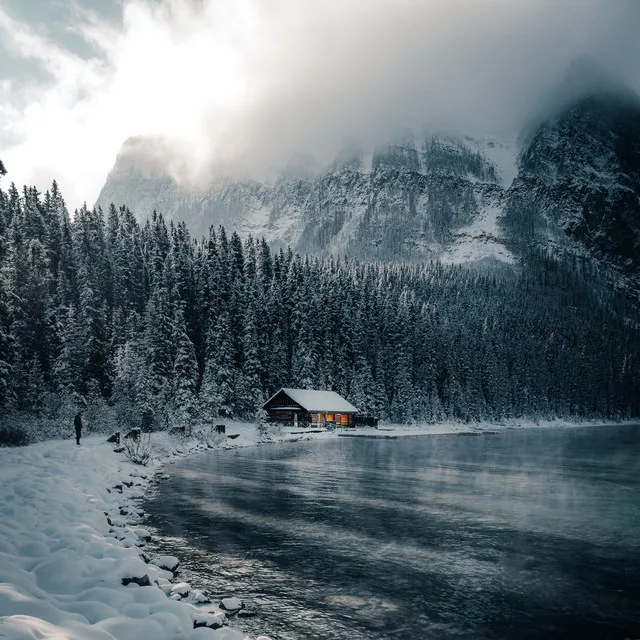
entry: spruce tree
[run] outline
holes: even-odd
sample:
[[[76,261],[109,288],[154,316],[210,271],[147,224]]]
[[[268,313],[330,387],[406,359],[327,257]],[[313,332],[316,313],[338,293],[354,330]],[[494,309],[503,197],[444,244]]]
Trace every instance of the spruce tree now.
[[[194,346],[187,334],[187,330],[183,312],[181,307],[177,306],[174,314],[173,325],[173,339],[176,351],[172,380],[173,386],[171,399],[173,424],[188,433],[192,432],[196,409],[196,391],[198,380],[198,370]]]

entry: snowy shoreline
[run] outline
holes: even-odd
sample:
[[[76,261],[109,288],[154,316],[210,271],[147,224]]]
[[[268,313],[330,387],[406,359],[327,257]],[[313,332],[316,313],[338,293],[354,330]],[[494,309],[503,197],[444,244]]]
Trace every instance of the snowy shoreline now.
[[[178,582],[171,572],[144,561],[142,554],[148,533],[140,527],[143,516],[137,504],[154,479],[164,475],[163,465],[173,459],[217,449],[230,449],[261,444],[254,425],[234,423],[227,426],[229,434],[239,434],[235,440],[221,438],[213,446],[156,433],[154,437],[154,458],[148,467],[135,466],[121,454],[115,454],[103,435],[88,436],[78,448],[72,440],[53,440],[13,449],[0,449],[0,637],[18,640],[51,637],[67,640],[208,640],[241,640],[247,636],[222,624],[226,621],[222,609],[204,602],[204,594]],[[626,423],[560,420],[539,422],[520,420],[500,424],[412,426],[385,425],[378,429],[355,429],[346,434],[362,437],[407,437],[430,435],[493,433],[507,428],[613,426]],[[339,432],[306,433],[284,429],[269,442],[288,442],[339,437]],[[194,627],[195,622],[219,628]]]

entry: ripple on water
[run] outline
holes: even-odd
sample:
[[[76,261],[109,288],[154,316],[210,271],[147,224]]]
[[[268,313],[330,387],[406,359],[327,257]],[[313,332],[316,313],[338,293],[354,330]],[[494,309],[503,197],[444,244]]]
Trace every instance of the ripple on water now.
[[[521,638],[524,619],[531,638],[588,636],[638,637],[637,600],[640,596],[640,490],[640,430],[634,427],[517,431],[490,438],[442,438],[364,441],[355,439],[263,447],[232,452],[215,452],[174,465],[171,478],[158,487],[145,506],[160,537],[157,544],[182,558],[181,578],[207,589],[215,598],[233,594],[242,598],[259,616],[234,623],[250,634],[266,633],[280,640],[418,638]]]

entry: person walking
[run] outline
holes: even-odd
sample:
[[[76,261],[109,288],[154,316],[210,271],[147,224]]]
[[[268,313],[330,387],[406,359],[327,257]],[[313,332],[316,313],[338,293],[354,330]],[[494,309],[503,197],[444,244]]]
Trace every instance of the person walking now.
[[[76,436],[76,444],[80,446],[80,440],[82,432],[82,423],[81,412],[78,412],[74,419],[74,424]]]

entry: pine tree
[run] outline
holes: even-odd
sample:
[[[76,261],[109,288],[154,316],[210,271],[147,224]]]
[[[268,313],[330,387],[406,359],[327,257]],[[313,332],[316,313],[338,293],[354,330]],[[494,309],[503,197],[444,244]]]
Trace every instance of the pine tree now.
[[[84,347],[83,333],[79,324],[75,307],[71,305],[68,309],[59,310],[59,319],[62,347],[56,359],[54,366],[54,378],[57,387],[62,394],[69,397],[75,393],[81,394],[83,390]]]
[[[203,379],[200,391],[200,404],[204,419],[218,417],[233,417],[235,400],[234,395],[234,390],[236,374],[233,361],[233,346],[228,313],[224,311],[220,316],[215,326],[211,325],[207,337],[207,353]]]
[[[498,419],[509,416],[597,415],[636,416],[640,413],[640,313],[622,292],[612,291],[605,277],[572,258],[560,259],[533,250],[525,255],[521,273],[508,277],[437,264],[375,264],[339,259],[302,258],[289,248],[273,254],[264,239],[243,241],[221,228],[195,243],[182,223],[167,225],[156,212],[141,226],[126,207],[108,209],[106,222],[100,208],[80,207],[72,222],[56,182],[44,195],[32,187],[0,189],[0,408],[2,412],[66,411],[79,393],[87,397],[93,411],[107,414],[113,405],[126,424],[139,424],[141,414],[151,408],[159,425],[193,422],[193,398],[202,375],[197,403],[205,419],[232,415],[249,416],[265,396],[286,385],[335,389],[363,410],[393,420]],[[471,206],[471,191],[450,202],[447,215],[457,216]],[[458,161],[477,174],[488,171],[471,153]]]
[[[185,429],[186,434],[192,431],[196,409],[196,391],[198,380],[198,370],[194,346],[187,334],[186,326],[182,309],[179,305],[175,311],[173,325],[173,340],[175,345],[176,353],[173,369],[172,412],[174,425]]]
[[[261,366],[259,358],[259,352],[258,337],[256,327],[256,310],[254,305],[250,304],[247,308],[243,340],[243,347],[244,365],[241,373],[237,376],[236,389],[236,414],[248,418],[253,417],[261,406],[264,400],[260,382],[260,376]]]
[[[174,345],[173,322],[173,306],[169,297],[165,277],[156,286],[150,297],[145,313],[144,326],[144,346],[146,354],[146,366],[148,374],[148,383],[149,397],[147,402],[157,416],[165,416],[165,422],[167,417],[167,404],[170,397],[173,380]]]

